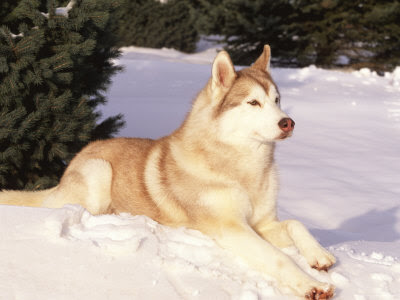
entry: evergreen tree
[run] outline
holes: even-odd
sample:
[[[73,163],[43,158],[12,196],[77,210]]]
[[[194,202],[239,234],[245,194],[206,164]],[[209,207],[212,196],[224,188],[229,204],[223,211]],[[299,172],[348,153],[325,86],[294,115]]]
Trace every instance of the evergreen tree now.
[[[195,23],[194,12],[189,4],[189,0],[170,0],[165,3],[161,3],[155,0],[141,0],[133,1],[125,0],[124,4],[116,11],[114,19],[113,28],[119,41],[118,46],[128,46],[133,45],[146,47],[159,48],[166,47],[175,49],[186,52],[194,52],[198,38],[198,34],[194,25]]]
[[[191,0],[190,5],[195,15],[195,27],[199,34],[206,35],[217,35],[221,34],[223,29],[225,25],[225,17],[229,12],[225,6],[224,1],[202,0]]]
[[[378,71],[389,70],[400,64],[400,34],[400,1],[386,0],[381,1],[373,0],[347,1],[343,0],[260,0],[223,0],[216,8],[223,6],[223,18],[219,33],[225,36],[225,41],[235,63],[248,64],[255,59],[261,51],[264,43],[269,43],[272,47],[274,64],[282,66],[305,66],[311,64],[324,67],[349,67],[358,68],[366,66]],[[201,3],[210,3],[210,0],[195,0]]]
[[[288,38],[296,38],[296,49],[300,50],[301,55],[300,60],[303,65],[311,63],[325,67],[332,67],[347,66],[356,68],[367,67],[380,71],[390,70],[400,63],[400,58],[397,54],[400,50],[400,1],[386,1],[367,0],[358,1],[330,0],[319,1],[313,0],[298,0],[293,3],[294,12],[291,17],[292,23],[284,27]]]
[[[108,28],[110,12],[117,3],[109,0],[74,0],[70,1],[44,0],[7,0],[2,3],[2,15],[0,31],[0,189],[41,189],[55,185],[71,158],[89,141],[109,137],[124,124],[120,115],[108,119],[97,125],[101,114],[96,110],[98,105],[106,102],[103,93],[109,84],[111,75],[118,71],[119,67],[113,65],[110,59],[118,57],[119,53],[113,46],[115,42]],[[4,8],[8,9],[5,14]]]
[[[222,33],[225,37],[227,45],[227,49],[230,53],[234,62],[238,64],[248,65],[255,60],[262,51],[265,43],[271,44],[273,54],[272,59],[275,60],[279,57],[280,61],[285,60],[287,64],[290,64],[290,58],[280,54],[293,47],[287,40],[282,40],[283,26],[291,21],[288,18],[292,12],[292,7],[288,1],[276,0],[272,1],[258,0],[251,1],[245,0],[224,0],[225,8],[226,6],[224,27],[222,29]]]

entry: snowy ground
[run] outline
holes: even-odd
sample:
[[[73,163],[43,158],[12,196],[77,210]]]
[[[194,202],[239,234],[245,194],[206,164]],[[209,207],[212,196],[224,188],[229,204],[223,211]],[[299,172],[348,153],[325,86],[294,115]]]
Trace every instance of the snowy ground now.
[[[286,250],[305,270],[320,279],[337,285],[336,300],[400,299],[400,70],[381,78],[367,70],[346,73],[309,67],[302,69],[273,69],[272,74],[281,90],[283,107],[296,122],[295,136],[277,146],[277,156],[282,182],[279,203],[281,219],[294,218],[301,220],[323,244],[331,250],[339,261],[327,274],[310,269],[293,249]],[[0,214],[0,300],[131,299],[296,299],[269,278],[265,278],[215,245],[213,241],[196,231],[182,228],[173,229],[162,226],[143,216],[92,216],[80,207],[71,206],[61,209],[41,209],[1,206]],[[125,72],[116,75],[109,93],[109,105],[104,109],[105,115],[124,113],[128,125],[120,135],[156,138],[168,134],[180,124],[190,107],[191,101],[210,76],[210,65],[216,50],[210,49],[194,55],[186,55],[173,50],[128,48],[118,63],[125,65]]]

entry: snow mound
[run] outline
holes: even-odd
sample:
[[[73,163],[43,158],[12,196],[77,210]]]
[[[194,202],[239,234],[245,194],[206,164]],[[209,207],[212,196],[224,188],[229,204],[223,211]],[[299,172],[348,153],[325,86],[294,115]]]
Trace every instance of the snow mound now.
[[[14,299],[16,294],[18,299],[29,300],[40,299],[181,299],[251,299],[272,299],[279,294],[273,280],[264,278],[216,245],[214,241],[197,231],[185,228],[172,228],[161,225],[144,216],[133,216],[128,214],[93,216],[82,207],[75,205],[68,205],[61,209],[37,209],[18,207],[2,206],[0,212],[2,244],[0,248],[0,264],[7,267],[0,270],[1,288],[4,299]],[[6,233],[5,228],[16,228]]]
[[[400,66],[397,66],[394,71],[390,73],[388,72],[385,73],[385,77],[388,78],[392,85],[396,87],[400,87]]]
[[[400,66],[398,66],[391,72],[386,72],[384,73],[384,77],[392,87],[399,88],[400,88]],[[362,68],[359,70],[351,72],[358,78],[362,78],[366,79],[367,78],[372,82],[376,82],[377,78],[382,77],[378,75],[376,71],[373,71],[368,68]],[[366,82],[365,80],[364,83]]]
[[[287,288],[280,286],[274,281],[249,268],[241,261],[216,245],[214,241],[196,230],[166,227],[144,216],[133,216],[129,214],[93,216],[82,207],[75,205],[68,205],[61,209],[42,209],[2,206],[0,212],[2,243],[0,249],[0,264],[5,267],[0,272],[2,294],[8,299],[32,300],[37,299],[133,299],[238,299],[242,300],[265,299],[295,299]],[[349,242],[329,248],[338,259],[338,264],[328,273],[311,269],[295,248],[283,249],[305,271],[319,280],[336,285],[338,299],[393,299],[400,294],[400,263],[398,257],[377,249],[376,244],[369,245],[364,242]]]

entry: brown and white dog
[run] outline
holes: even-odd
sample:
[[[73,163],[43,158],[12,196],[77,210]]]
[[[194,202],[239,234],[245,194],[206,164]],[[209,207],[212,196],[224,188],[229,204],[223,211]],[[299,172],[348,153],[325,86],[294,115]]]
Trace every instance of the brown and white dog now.
[[[280,96],[277,88],[269,73],[270,47],[266,45],[262,54],[251,67],[236,72],[228,54],[222,50],[216,57],[212,66],[212,75],[205,87],[201,90],[193,104],[193,108],[180,128],[168,136],[157,140],[130,138],[119,138],[93,142],[86,147],[71,161],[58,186],[48,190],[34,192],[4,191],[0,193],[0,203],[15,205],[38,206],[56,208],[67,204],[80,204],[93,214],[101,214],[126,212],[137,215],[145,215],[162,224],[173,226],[183,226],[199,230],[215,239],[218,244],[239,256],[254,268],[277,279],[283,285],[290,287],[296,295],[309,299],[327,299],[333,297],[334,286],[317,281],[301,270],[280,248],[295,245],[313,268],[325,270],[335,263],[335,258],[318,243],[301,223],[294,220],[278,221],[276,211],[278,181],[274,156],[275,142],[291,136],[295,123],[280,108]]]

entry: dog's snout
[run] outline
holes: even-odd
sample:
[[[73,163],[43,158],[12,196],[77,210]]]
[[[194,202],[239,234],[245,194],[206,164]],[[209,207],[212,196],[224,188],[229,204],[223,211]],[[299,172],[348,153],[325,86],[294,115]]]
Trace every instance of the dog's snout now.
[[[290,131],[294,130],[295,122],[290,118],[284,118],[279,121],[278,125],[282,131],[286,132],[290,132]]]

